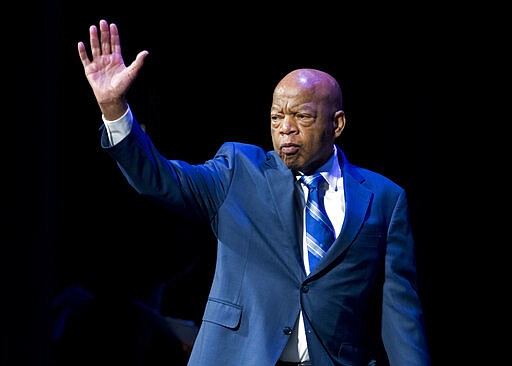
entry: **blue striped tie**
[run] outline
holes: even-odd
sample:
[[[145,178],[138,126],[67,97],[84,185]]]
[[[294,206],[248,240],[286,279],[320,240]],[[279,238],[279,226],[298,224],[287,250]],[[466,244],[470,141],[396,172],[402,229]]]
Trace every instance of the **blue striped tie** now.
[[[302,176],[300,181],[308,187],[309,192],[305,212],[306,240],[309,256],[310,271],[312,271],[316,265],[321,259],[334,241],[335,237],[334,229],[328,217],[323,204],[323,200],[319,196],[319,186],[326,181],[321,174],[317,174],[310,176]]]

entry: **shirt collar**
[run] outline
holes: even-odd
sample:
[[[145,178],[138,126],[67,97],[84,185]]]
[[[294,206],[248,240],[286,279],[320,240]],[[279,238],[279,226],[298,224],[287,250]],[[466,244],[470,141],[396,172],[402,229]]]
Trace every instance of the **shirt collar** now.
[[[331,189],[336,191],[338,187],[338,181],[342,175],[338,157],[338,149],[336,145],[333,145],[333,153],[328,161],[318,168],[314,173],[318,173],[322,174],[328,183]],[[298,179],[304,173],[299,172],[297,178]]]

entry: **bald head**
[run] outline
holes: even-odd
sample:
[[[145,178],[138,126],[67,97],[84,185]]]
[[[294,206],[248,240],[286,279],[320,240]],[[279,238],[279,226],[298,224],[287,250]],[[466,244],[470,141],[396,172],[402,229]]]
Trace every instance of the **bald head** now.
[[[335,139],[340,136],[345,124],[345,117],[342,108],[342,93],[338,82],[330,75],[320,70],[304,68],[295,70],[287,74],[277,85],[274,90],[271,112],[271,130],[274,149],[289,168],[308,174],[316,170],[332,156]]]
[[[300,68],[292,71],[283,77],[276,87],[274,92],[280,92],[284,88],[296,88],[302,91],[309,90],[313,93],[317,94],[319,97],[324,98],[326,102],[331,103],[333,108],[336,110],[342,110],[342,91],[336,79],[329,74],[320,70],[308,68]]]

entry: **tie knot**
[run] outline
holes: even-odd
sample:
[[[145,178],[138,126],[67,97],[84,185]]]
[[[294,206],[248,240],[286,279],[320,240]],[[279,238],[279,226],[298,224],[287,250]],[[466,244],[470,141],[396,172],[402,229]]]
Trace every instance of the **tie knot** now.
[[[313,189],[317,189],[321,184],[325,182],[325,181],[324,177],[319,173],[318,173],[308,176],[305,175],[300,178],[300,181],[306,185],[310,190]]]

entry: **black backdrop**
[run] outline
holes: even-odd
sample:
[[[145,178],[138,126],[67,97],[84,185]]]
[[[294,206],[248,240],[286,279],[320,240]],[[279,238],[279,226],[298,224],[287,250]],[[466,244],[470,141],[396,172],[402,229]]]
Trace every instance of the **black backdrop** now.
[[[297,67],[317,67],[334,75],[342,85],[348,124],[339,142],[351,161],[387,175],[407,189],[417,246],[418,266],[429,340],[434,364],[463,357],[467,348],[455,349],[453,341],[467,335],[460,310],[476,277],[468,268],[458,250],[467,245],[467,224],[459,224],[468,205],[459,186],[444,178],[469,174],[468,148],[457,131],[465,122],[467,107],[478,108],[460,64],[471,59],[472,35],[453,28],[454,14],[437,8],[407,9],[399,14],[389,6],[378,9],[307,9],[296,13],[248,4],[246,9],[200,8],[170,9],[145,2],[132,11],[116,11],[114,4],[109,9],[87,13],[78,7],[51,1],[37,9],[35,19],[20,17],[16,22],[24,37],[14,38],[14,49],[29,60],[15,77],[15,94],[24,96],[15,105],[23,125],[8,123],[9,150],[6,200],[9,204],[4,262],[7,295],[3,307],[3,365],[77,365],[103,361],[136,365],[183,364],[182,355],[165,335],[141,346],[141,333],[147,330],[134,301],[149,302],[161,284],[166,284],[161,310],[168,315],[199,322],[213,269],[214,239],[205,228],[192,225],[143,200],[128,186],[114,164],[99,147],[100,114],[83,73],[75,44],[80,40],[88,42],[88,27],[103,18],[119,25],[125,62],[131,62],[142,48],[151,52],[129,97],[131,107],[165,155],[198,163],[211,157],[224,140],[238,140],[271,148],[268,115],[273,86],[285,73]],[[55,335],[56,302],[71,294],[75,306],[61,334]],[[191,249],[178,254],[170,250],[172,240],[184,241]],[[191,228],[195,234],[191,239],[186,233]]]

